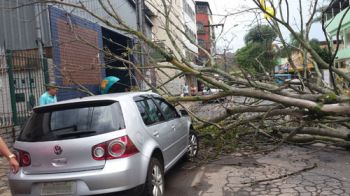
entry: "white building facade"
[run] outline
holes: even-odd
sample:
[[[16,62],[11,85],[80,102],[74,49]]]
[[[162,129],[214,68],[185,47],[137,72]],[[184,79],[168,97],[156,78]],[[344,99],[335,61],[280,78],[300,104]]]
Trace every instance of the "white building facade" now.
[[[173,0],[171,5],[166,5],[167,9],[171,9],[170,15],[165,17],[165,8],[161,0],[147,0],[146,4],[157,17],[154,17],[152,21],[153,25],[152,32],[154,41],[160,45],[180,59],[184,56],[193,66],[197,57],[198,49],[196,46],[197,38],[196,32],[197,32],[195,9],[195,2],[192,0]],[[175,69],[168,68],[164,68],[161,70],[156,71],[157,85],[160,85],[166,83],[164,86],[169,93],[174,95],[178,95],[182,93],[182,88],[188,80],[185,75],[179,75],[181,72]],[[169,27],[173,43],[165,29],[166,23],[166,17],[171,21]],[[156,62],[160,65],[171,66],[173,65],[164,61],[161,59]],[[168,82],[169,78],[177,77],[170,82]]]
[[[195,62],[196,55],[198,54],[198,47],[192,43],[197,43],[197,30],[196,19],[195,6],[195,2],[192,0],[182,0],[183,13],[183,17],[184,21],[183,22],[184,26],[184,30],[186,34],[186,37],[185,35],[183,36],[186,49],[185,51],[185,55],[191,62]]]

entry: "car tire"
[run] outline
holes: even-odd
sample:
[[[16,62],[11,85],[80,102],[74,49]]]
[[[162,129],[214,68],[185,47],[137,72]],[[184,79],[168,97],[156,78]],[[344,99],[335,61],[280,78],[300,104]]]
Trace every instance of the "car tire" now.
[[[190,161],[194,161],[194,160],[197,156],[198,155],[199,145],[198,135],[196,134],[194,130],[190,130],[189,137],[188,152],[187,150],[186,157],[185,155],[186,160]]]
[[[158,159],[153,157],[154,158],[151,158],[147,174],[146,183],[145,182],[144,192],[143,196],[164,196],[165,185],[164,182],[164,171],[163,166]]]

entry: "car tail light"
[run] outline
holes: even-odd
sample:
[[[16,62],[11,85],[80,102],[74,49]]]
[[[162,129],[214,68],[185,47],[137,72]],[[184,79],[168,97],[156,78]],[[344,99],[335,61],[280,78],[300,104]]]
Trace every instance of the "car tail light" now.
[[[94,159],[99,160],[105,160],[105,148],[104,144],[103,144],[96,146],[93,150],[93,155]]]
[[[18,161],[21,167],[26,167],[31,165],[31,158],[29,153],[21,150],[18,150],[18,153],[16,155]]]
[[[92,155],[94,159],[99,161],[102,160],[108,160],[120,158],[123,158],[131,156],[139,152],[135,145],[133,143],[128,136],[125,136],[105,142],[95,145],[92,149]]]
[[[122,141],[118,140],[114,140],[110,142],[108,146],[108,155],[110,156],[106,158],[109,159],[113,159],[114,157],[118,157],[124,154],[125,150],[126,150],[126,146],[125,145]]]

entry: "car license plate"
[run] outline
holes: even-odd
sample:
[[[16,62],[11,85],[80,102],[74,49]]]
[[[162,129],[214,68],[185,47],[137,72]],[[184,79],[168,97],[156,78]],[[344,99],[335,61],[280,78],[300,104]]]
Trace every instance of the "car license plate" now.
[[[45,196],[60,195],[70,195],[75,194],[76,190],[76,182],[68,181],[66,182],[56,182],[46,183],[42,183],[41,195]]]

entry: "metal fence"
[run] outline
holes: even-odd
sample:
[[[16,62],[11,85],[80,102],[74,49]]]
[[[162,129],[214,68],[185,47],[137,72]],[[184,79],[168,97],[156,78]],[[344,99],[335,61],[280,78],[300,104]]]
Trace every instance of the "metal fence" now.
[[[0,50],[0,64],[1,68],[0,75],[0,127],[4,127],[22,124],[29,117],[33,107],[38,105],[40,95],[45,91],[45,85],[49,80],[47,64],[47,58],[39,58],[36,50],[30,51],[8,51]]]

